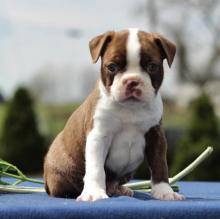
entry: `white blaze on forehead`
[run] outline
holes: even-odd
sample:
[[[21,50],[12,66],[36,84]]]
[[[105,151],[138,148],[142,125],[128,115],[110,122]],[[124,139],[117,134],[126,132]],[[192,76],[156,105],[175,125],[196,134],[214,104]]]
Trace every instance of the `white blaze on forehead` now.
[[[140,55],[141,49],[141,44],[139,40],[139,35],[138,37],[139,30],[135,28],[131,28],[129,29],[128,30],[128,37],[126,43],[126,56],[127,62],[126,71],[124,72],[119,72],[119,73],[115,75],[113,82],[110,89],[110,95],[112,99],[113,100],[117,102],[124,102],[129,95],[128,89],[126,81],[138,80],[138,82],[140,82],[136,87],[136,89],[140,91],[140,103],[146,104],[147,102],[148,106],[155,98],[155,90],[153,86],[151,81],[150,76],[143,71],[140,64],[141,54]],[[135,105],[139,106],[139,104]]]
[[[138,29],[136,28],[129,28],[129,33],[126,47],[127,51],[127,67],[128,71],[135,71],[140,70],[140,49],[141,47],[138,36]]]

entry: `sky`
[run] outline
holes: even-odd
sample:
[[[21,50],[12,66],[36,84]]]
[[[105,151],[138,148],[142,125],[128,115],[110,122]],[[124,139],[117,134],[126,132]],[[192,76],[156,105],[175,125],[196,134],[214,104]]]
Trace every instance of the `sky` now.
[[[11,96],[18,85],[25,84],[35,83],[36,76],[40,73],[46,76],[62,82],[56,85],[60,86],[54,99],[68,101],[74,99],[79,99],[83,98],[83,88],[79,82],[85,69],[98,72],[99,66],[92,64],[88,46],[88,42],[95,36],[103,33],[109,30],[117,30],[124,29],[128,27],[137,27],[144,30],[150,31],[144,16],[138,16],[134,13],[136,5],[143,4],[143,0],[136,1],[130,0],[114,0],[110,1],[96,0],[85,0],[83,1],[69,0],[0,0],[0,91],[6,96]],[[164,92],[170,93],[170,85],[174,83],[175,78],[174,74],[166,73],[163,88]],[[170,71],[165,63],[166,71]]]

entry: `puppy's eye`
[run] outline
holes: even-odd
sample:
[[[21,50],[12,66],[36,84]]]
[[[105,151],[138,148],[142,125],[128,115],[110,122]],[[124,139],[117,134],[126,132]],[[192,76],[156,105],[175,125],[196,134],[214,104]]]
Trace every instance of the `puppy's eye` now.
[[[147,64],[145,68],[147,72],[152,74],[157,72],[159,69],[159,65],[154,63],[150,63],[148,64]]]
[[[113,74],[117,73],[118,69],[118,65],[114,63],[109,63],[111,64],[107,65],[107,68],[109,72]]]

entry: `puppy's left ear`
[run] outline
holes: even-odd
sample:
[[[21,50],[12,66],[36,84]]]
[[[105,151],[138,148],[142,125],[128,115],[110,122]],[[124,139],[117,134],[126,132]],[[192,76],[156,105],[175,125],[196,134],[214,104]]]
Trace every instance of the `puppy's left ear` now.
[[[168,63],[169,67],[171,67],[176,51],[176,47],[175,44],[168,40],[162,36],[158,34],[153,34],[153,35],[155,39],[155,41],[160,48],[163,54],[164,58],[166,58]]]
[[[92,39],[89,43],[90,52],[92,57],[93,63],[96,63],[98,61],[99,57],[103,55],[107,45],[111,40],[114,34],[114,31],[110,31],[98,36]]]

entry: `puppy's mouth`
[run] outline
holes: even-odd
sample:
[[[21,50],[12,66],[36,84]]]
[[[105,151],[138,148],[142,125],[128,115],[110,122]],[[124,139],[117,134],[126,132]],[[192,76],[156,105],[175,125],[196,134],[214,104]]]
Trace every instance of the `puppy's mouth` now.
[[[135,95],[131,94],[129,95],[125,95],[122,99],[121,97],[120,103],[124,105],[132,105],[136,106],[134,105],[138,105],[142,104],[141,105],[145,104],[145,100],[144,102],[143,97],[142,95],[138,96],[140,95]]]
[[[123,100],[121,101],[126,102],[135,102],[133,103],[139,102],[143,102],[142,91],[139,89],[133,88],[135,89],[126,90],[124,94]]]
[[[138,98],[133,96],[130,96],[130,97],[123,99],[122,102],[131,102],[132,103],[141,102],[143,101]]]
[[[129,107],[137,109],[135,108],[140,107],[147,105],[146,104],[146,102],[138,98],[132,96],[127,98],[126,98],[122,100],[118,101],[119,104],[125,107]]]

